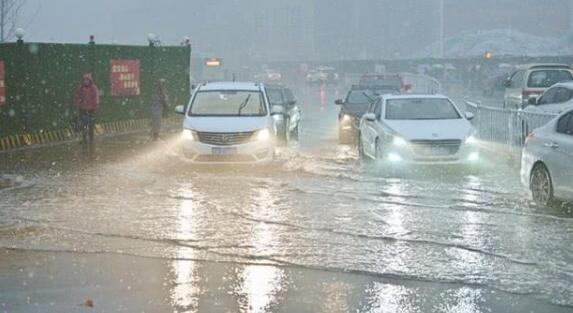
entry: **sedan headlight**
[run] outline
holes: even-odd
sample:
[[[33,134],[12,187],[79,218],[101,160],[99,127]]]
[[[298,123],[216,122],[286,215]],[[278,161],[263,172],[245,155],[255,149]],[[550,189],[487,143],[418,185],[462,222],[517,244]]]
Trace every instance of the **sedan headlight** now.
[[[344,114],[341,120],[341,123],[347,123],[351,121],[352,119],[352,117],[350,115]]]
[[[261,129],[255,133],[253,138],[257,141],[261,142],[265,142],[269,140],[270,140],[271,136],[271,131],[270,133],[269,129]]]
[[[197,138],[197,134],[195,131],[188,129],[184,129],[182,133],[182,137],[185,139],[189,141],[196,141],[198,137]]]
[[[465,144],[467,144],[471,145],[476,144],[478,143],[478,139],[474,136],[473,135],[468,137],[467,137],[465,141]]]
[[[408,144],[408,142],[403,138],[398,136],[394,136],[392,141],[393,145],[398,146],[403,146]]]

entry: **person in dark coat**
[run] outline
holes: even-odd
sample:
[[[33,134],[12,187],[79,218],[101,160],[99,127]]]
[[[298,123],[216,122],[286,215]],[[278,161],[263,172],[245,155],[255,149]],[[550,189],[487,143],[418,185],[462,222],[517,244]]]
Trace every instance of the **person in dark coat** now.
[[[80,85],[75,93],[74,100],[74,105],[78,110],[82,135],[83,143],[87,145],[92,153],[94,139],[95,125],[95,117],[99,109],[100,102],[99,95],[99,91],[94,81],[91,73],[87,73],[83,75]]]
[[[151,134],[153,140],[158,140],[160,135],[162,119],[167,111],[168,103],[168,97],[166,92],[165,83],[165,79],[159,79],[155,84],[154,88],[155,88],[152,98],[151,109]]]

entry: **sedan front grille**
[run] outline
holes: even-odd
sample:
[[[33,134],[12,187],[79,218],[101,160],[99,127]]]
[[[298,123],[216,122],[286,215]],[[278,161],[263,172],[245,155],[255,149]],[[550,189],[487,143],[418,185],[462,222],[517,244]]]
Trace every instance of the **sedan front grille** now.
[[[211,145],[224,146],[229,146],[233,145],[244,144],[250,141],[254,133],[255,132],[240,132],[226,133],[204,132],[197,132],[199,142]]]
[[[414,153],[421,156],[441,156],[452,155],[458,153],[461,145],[461,140],[412,140],[411,142]]]

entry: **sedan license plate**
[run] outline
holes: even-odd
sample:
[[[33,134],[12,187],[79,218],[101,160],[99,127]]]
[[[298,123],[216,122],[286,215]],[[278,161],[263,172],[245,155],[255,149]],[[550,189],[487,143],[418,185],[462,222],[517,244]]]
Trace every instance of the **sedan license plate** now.
[[[212,148],[212,154],[215,155],[220,156],[229,155],[233,155],[237,154],[237,149],[235,148]]]
[[[441,156],[450,154],[450,150],[448,147],[438,146],[434,146],[436,147],[432,147],[431,151],[432,155],[437,156]]]

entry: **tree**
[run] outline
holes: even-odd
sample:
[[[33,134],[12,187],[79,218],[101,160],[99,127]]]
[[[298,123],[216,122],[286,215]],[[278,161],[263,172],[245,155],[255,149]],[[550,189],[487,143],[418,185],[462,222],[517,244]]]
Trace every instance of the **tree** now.
[[[21,10],[25,3],[25,0],[0,0],[0,42],[4,42],[9,40],[13,38],[18,24],[18,20]]]

